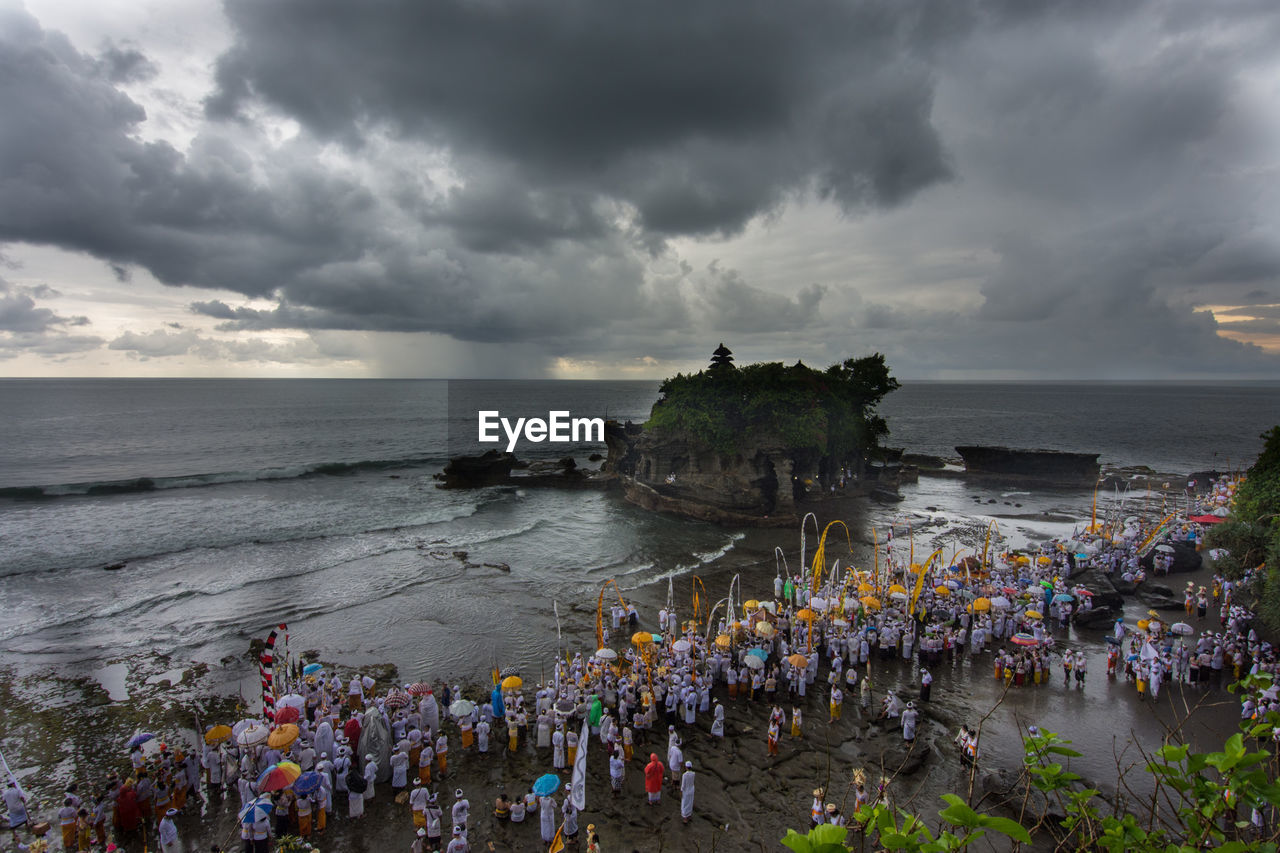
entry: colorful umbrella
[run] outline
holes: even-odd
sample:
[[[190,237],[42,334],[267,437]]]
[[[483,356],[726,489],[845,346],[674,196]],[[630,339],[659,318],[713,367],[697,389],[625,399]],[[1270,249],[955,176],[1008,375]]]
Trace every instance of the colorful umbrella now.
[[[319,788],[322,782],[320,773],[313,771],[307,771],[302,773],[292,786],[294,792],[300,795],[306,795]]]
[[[1093,592],[1085,588],[1077,588],[1075,591],[1075,595],[1079,596],[1090,597],[1090,598],[1094,596]]]
[[[287,761],[281,761],[263,771],[257,778],[257,789],[263,793],[287,788],[297,781],[302,772],[300,766],[295,763]]]
[[[206,744],[213,745],[219,744],[229,740],[232,736],[232,731],[231,727],[224,725],[218,725],[210,728],[205,734],[204,739]]]
[[[523,683],[522,679],[516,675],[512,675],[503,679],[501,683],[502,689],[505,691],[515,690],[521,687]],[[597,657],[602,656],[597,651]],[[604,649],[607,652],[612,650]],[[614,657],[617,657],[615,652]]]
[[[303,669],[303,675],[314,675],[323,671],[324,667],[322,663],[309,663]]]
[[[271,732],[267,739],[267,745],[272,748],[277,749],[286,749],[299,737],[299,727],[291,723],[287,723],[278,727]]]
[[[383,701],[384,707],[393,710],[407,706],[411,701],[409,695],[399,690],[393,690],[386,695]]]
[[[869,594],[874,592],[874,587],[869,583],[863,582],[858,585],[857,592],[861,595]]]
[[[947,596],[951,594],[952,590],[945,585],[941,585],[934,588],[934,592],[938,595],[943,596]]]
[[[257,797],[242,808],[239,813],[239,819],[241,823],[251,824],[270,816],[273,810],[274,805],[269,797]]]
[[[748,650],[746,654],[749,657],[754,657],[758,658],[762,661],[766,659],[768,655],[767,651],[761,648],[753,648]]]
[[[548,796],[560,790],[561,781],[557,775],[549,773],[540,777],[533,783],[532,790],[535,795],[542,796]]]
[[[889,587],[888,592],[891,593],[901,593],[905,594],[907,591],[905,587],[900,584],[895,583]]]
[[[294,723],[300,718],[300,714],[298,710],[291,706],[286,706],[275,713],[274,718],[274,722],[279,725],[290,723]]]
[[[1059,603],[1070,602],[1074,600],[1072,595],[1065,593],[1059,593],[1054,595],[1052,600]]]
[[[744,611],[753,611],[759,608],[760,604],[758,600],[752,599],[743,603]]]
[[[417,682],[410,685],[408,689],[408,694],[415,696],[421,696],[433,692],[430,684],[423,682]]]
[[[140,732],[131,737],[127,745],[131,749],[156,738],[155,733],[145,732]]]
[[[777,632],[773,625],[767,622],[761,621],[756,624],[755,629],[755,633],[759,636],[767,639],[773,636]]]
[[[808,608],[803,608],[794,615],[797,620],[812,620],[815,616],[814,611]]]
[[[1025,612],[1025,616],[1030,619],[1037,620],[1044,618],[1041,612],[1033,610],[1029,610]]]
[[[1035,646],[1040,643],[1033,635],[1025,632],[1019,632],[1012,635],[1011,642],[1021,646]]]
[[[653,642],[652,633],[640,631],[633,634],[630,641],[634,644],[641,645],[648,644]]]

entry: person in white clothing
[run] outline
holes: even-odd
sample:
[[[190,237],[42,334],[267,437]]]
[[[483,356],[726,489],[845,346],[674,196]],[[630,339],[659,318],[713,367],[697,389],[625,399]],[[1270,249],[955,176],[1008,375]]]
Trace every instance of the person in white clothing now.
[[[695,791],[695,774],[692,768],[692,762],[687,761],[683,764],[685,769],[680,778],[681,804],[681,814],[683,823],[688,824],[692,817]]]

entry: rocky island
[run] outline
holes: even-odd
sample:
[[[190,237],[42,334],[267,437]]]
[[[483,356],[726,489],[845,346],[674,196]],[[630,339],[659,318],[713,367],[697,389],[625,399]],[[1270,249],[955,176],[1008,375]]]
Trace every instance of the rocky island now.
[[[799,521],[798,502],[865,479],[873,464],[881,461],[879,441],[889,430],[874,410],[879,401],[898,386],[880,354],[848,360],[821,370],[797,364],[761,363],[737,367],[730,351],[721,343],[707,369],[691,375],[680,374],[665,381],[645,425],[610,425],[605,431],[610,454],[604,469],[618,476],[627,499],[639,506],[714,522],[763,526],[789,526]]]

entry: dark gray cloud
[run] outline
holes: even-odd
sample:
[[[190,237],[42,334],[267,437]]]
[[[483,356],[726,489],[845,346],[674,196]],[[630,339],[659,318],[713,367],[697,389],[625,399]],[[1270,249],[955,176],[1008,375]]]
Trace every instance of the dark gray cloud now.
[[[74,334],[68,330],[89,325],[89,319],[83,315],[63,316],[48,308],[37,305],[36,300],[54,298],[60,294],[46,285],[27,287],[13,285],[0,277],[0,359],[9,359],[24,353],[30,353],[54,357],[95,349],[101,346],[103,339],[94,336]]]
[[[60,246],[103,259],[122,286],[135,268],[169,285],[214,288],[230,295],[192,297],[191,311],[243,336],[267,330],[430,332],[477,344],[522,344],[542,358],[702,357],[701,331],[750,340],[734,351],[794,352],[798,331],[817,348],[857,342],[895,353],[910,370],[1008,367],[1099,374],[1120,363],[1151,374],[1209,364],[1222,371],[1271,371],[1275,359],[1220,335],[1216,320],[1195,306],[1273,304],[1280,289],[1275,106],[1256,101],[1280,40],[1280,10],[1257,0],[1112,3],[878,0],[860,3],[664,0],[653,3],[382,0],[373,7],[344,0],[225,0],[234,43],[219,59],[199,130],[188,146],[144,139],[145,110],[119,87],[146,81],[164,89],[163,71],[135,46],[111,44],[91,57],[20,10],[0,11],[0,217],[0,241]],[[681,263],[680,245],[735,240],[750,224],[773,221],[826,199],[848,226],[841,237],[794,260],[822,271],[761,284],[757,269]],[[186,328],[120,335],[110,346],[148,359],[183,354],[251,361],[251,352],[289,354],[262,342],[238,351]],[[282,142],[281,119],[302,129]]]

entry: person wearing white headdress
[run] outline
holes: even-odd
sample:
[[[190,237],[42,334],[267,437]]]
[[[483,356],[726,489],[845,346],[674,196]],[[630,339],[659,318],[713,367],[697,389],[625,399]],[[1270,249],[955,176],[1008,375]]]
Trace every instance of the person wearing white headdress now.
[[[681,814],[683,823],[688,825],[693,813],[695,786],[695,774],[693,770],[691,761],[684,761],[684,771],[680,778],[681,804]]]
[[[908,702],[906,707],[901,714],[901,722],[904,741],[911,742],[915,740],[918,715],[914,702]]]
[[[714,710],[714,719],[711,728],[711,733],[713,737],[723,738],[725,733],[725,713],[724,706],[720,704],[716,699]]]

